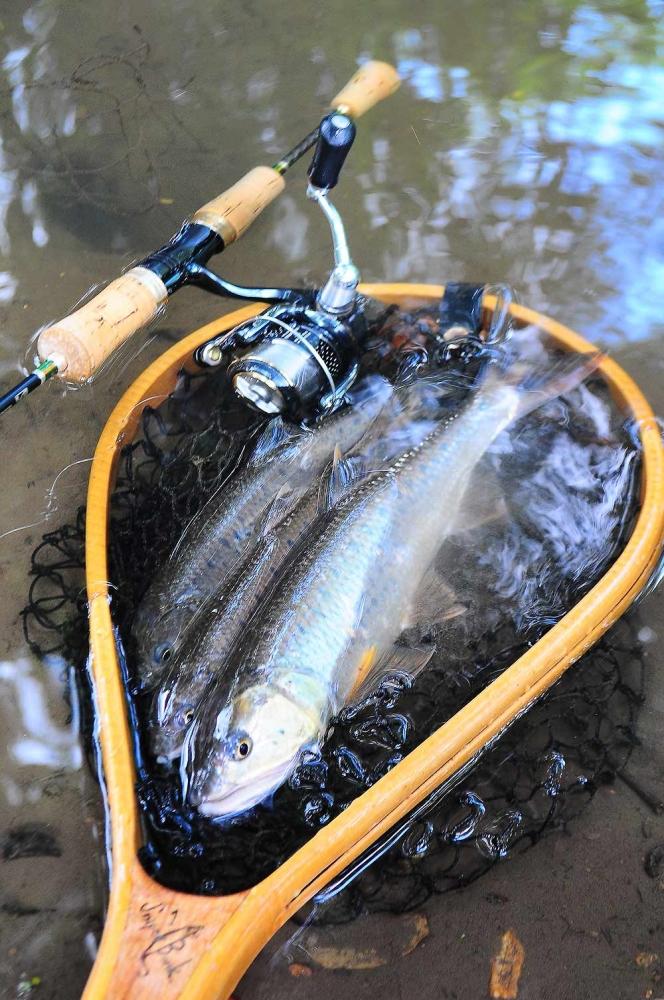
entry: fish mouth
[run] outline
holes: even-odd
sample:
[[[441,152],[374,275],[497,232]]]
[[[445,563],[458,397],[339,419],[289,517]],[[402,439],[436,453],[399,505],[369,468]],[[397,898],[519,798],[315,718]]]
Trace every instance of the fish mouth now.
[[[260,803],[280,786],[289,774],[292,762],[285,765],[278,765],[264,772],[254,781],[246,785],[234,785],[220,789],[214,794],[201,793],[198,803],[192,803],[200,814],[213,818],[229,818],[248,811]]]
[[[152,753],[157,763],[162,764],[166,764],[171,763],[182,756],[185,738],[185,732],[174,732],[163,729],[156,729],[152,737]]]
[[[169,764],[182,757],[182,742],[178,747],[168,750],[160,750],[156,752],[155,759],[158,764]]]

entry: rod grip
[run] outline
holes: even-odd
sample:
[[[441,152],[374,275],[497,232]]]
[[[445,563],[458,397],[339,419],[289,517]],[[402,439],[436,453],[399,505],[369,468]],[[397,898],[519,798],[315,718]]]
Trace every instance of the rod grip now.
[[[151,322],[157,315],[168,296],[167,289],[161,280],[148,269],[137,266],[115,279],[83,306],[63,319],[45,328],[39,336],[37,344],[40,360],[53,359],[58,365],[58,373],[70,381],[83,382],[90,378],[106,359],[112,353],[133,334]]]
[[[370,61],[362,65],[346,85],[336,96],[330,104],[331,108],[342,111],[353,118],[357,118],[373,107],[378,102],[388,97],[398,89],[401,81],[396,69],[390,64],[379,61]]]
[[[192,221],[206,226],[219,234],[226,246],[241,236],[263,210],[270,203],[284,190],[285,184],[284,178],[271,167],[259,166],[254,168],[223,193],[197,210],[192,217]]]

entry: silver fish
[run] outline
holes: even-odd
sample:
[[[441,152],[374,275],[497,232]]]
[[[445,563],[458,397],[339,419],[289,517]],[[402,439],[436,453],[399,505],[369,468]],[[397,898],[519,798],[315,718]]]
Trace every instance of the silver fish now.
[[[251,623],[266,594],[275,584],[292,548],[320,512],[329,508],[346,487],[348,475],[360,465],[365,473],[389,461],[424,437],[433,427],[433,421],[418,419],[419,387],[414,391],[408,386],[391,405],[385,407],[359,445],[343,461],[338,447],[330,469],[319,485],[314,485],[284,518],[281,513],[285,502],[278,497],[266,518],[258,543],[195,616],[154,695],[149,724],[152,749],[156,756],[172,760],[180,754],[187,729],[209,684],[225,670],[231,650]]]
[[[276,578],[287,554],[318,511],[318,489],[312,489],[288,515],[273,525],[269,521],[270,515],[258,541],[248,556],[226,580],[216,594],[207,601],[196,615],[154,696],[150,720],[150,735],[153,751],[157,757],[172,759],[180,755],[186,731],[209,684],[224,668],[234,644],[249,625],[258,607]]]
[[[139,608],[132,629],[136,641],[138,674],[143,688],[152,689],[165,674],[182,635],[192,617],[208,596],[214,592],[256,541],[261,518],[279,490],[288,482],[294,504],[325,468],[336,445],[345,451],[361,438],[390,397],[392,389],[387,381],[377,376],[365,379],[352,393],[350,406],[323,420],[315,429],[287,428],[277,419],[271,422],[259,441],[247,465],[215,494],[189,524],[169,558],[149,588]]]
[[[293,562],[254,623],[250,634],[239,644],[220,684],[208,693],[185,739],[181,770],[186,797],[201,813],[219,818],[239,814],[260,802],[286,779],[304,748],[318,743],[332,715],[344,705],[368,675],[374,680],[404,665],[404,655],[421,666],[428,657],[409,654],[394,644],[403,630],[412,623],[420,589],[439,549],[452,530],[473,470],[501,431],[536,406],[579,383],[597,363],[566,363],[534,392],[493,368],[470,404],[440,423],[423,440],[384,471],[366,477],[308,531]]]

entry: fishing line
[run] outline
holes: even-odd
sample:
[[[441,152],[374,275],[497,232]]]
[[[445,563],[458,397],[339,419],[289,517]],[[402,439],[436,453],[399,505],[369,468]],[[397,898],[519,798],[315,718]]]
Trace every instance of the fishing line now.
[[[59,480],[67,471],[76,466],[92,462],[92,457],[77,460],[70,463],[61,470],[56,476],[51,486],[46,492],[45,497],[47,504],[46,508],[37,521],[33,522],[10,529],[0,533],[0,540],[14,533],[26,530],[30,528],[39,526],[49,520],[58,510],[57,498],[55,494],[55,489]]]

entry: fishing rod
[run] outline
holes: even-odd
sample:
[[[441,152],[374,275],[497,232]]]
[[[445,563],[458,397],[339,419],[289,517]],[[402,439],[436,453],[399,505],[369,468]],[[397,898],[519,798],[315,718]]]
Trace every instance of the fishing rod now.
[[[256,166],[220,195],[198,209],[166,244],[145,257],[73,313],[43,329],[37,339],[38,366],[0,399],[0,414],[53,377],[60,377],[69,382],[83,383],[89,380],[107,358],[133,334],[150,324],[164,308],[170,296],[184,285],[194,284],[213,294],[279,303],[300,301],[302,294],[294,289],[240,286],[225,280],[206,267],[208,260],[239,238],[264,209],[285,189],[285,173],[318,143],[317,190],[325,192],[328,180],[334,184],[353,135],[355,120],[398,88],[400,81],[396,70],[386,62],[372,61],[364,64],[330,103],[331,114],[272,166]],[[337,141],[342,131],[345,139],[340,146]]]

